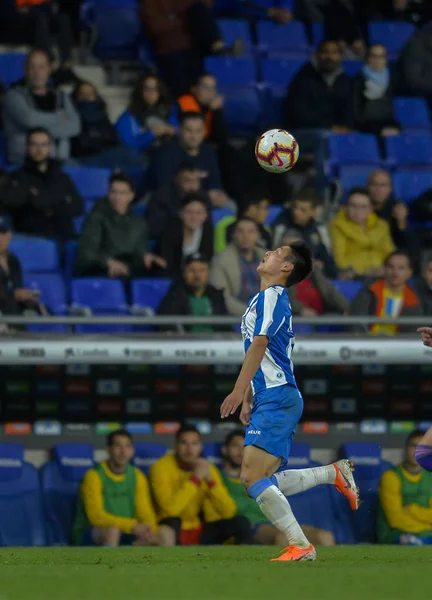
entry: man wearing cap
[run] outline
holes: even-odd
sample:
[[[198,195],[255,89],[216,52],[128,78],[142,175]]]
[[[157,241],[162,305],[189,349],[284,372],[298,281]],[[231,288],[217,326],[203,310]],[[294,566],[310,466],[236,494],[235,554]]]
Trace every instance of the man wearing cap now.
[[[208,283],[209,277],[209,264],[207,258],[198,253],[187,256],[183,266],[181,279],[173,282],[159,308],[158,315],[190,315],[198,317],[227,316],[227,311],[223,293]],[[208,332],[230,330],[230,326],[194,325],[186,328],[192,332]]]
[[[23,288],[22,275],[22,270],[19,258],[9,251],[9,247],[12,237],[12,226],[10,217],[6,215],[0,215],[0,312],[5,315],[17,315],[22,313],[25,308],[38,309],[38,294],[37,290],[27,289]]]

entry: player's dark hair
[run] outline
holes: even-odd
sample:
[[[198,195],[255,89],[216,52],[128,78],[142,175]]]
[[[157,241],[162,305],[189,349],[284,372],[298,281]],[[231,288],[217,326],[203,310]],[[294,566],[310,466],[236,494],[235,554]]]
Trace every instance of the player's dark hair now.
[[[191,425],[182,425],[178,430],[175,435],[175,442],[177,443],[183,434],[188,433],[196,433],[200,438],[201,440],[201,434],[197,428],[195,426]]]
[[[196,192],[191,192],[186,194],[183,199],[181,204],[182,208],[193,202],[198,202],[202,204],[208,211],[209,207],[209,202],[208,197],[206,193],[202,191],[198,191]]]
[[[131,443],[132,441],[132,437],[130,433],[125,429],[118,429],[108,434],[107,439],[107,447],[111,447],[114,443],[116,437],[127,437]]]
[[[127,184],[130,188],[133,193],[134,191],[134,184],[133,180],[131,176],[125,173],[121,172],[117,172],[112,174],[109,180],[109,186],[110,186],[114,183],[118,182],[119,183],[123,183]]]
[[[395,256],[401,256],[406,258],[408,262],[410,268],[412,268],[412,264],[410,255],[405,251],[401,250],[396,250],[388,255],[385,260],[384,262],[384,266],[388,266],[390,260]]]
[[[423,436],[425,432],[419,429],[414,429],[407,437],[405,443],[405,445],[407,445],[414,439]]]
[[[319,203],[319,199],[317,193],[315,189],[311,187],[308,187],[301,190],[294,196],[293,200],[301,202],[308,202],[314,209]]]
[[[236,429],[228,433],[224,441],[224,445],[227,446],[232,442],[234,438],[239,437],[243,439],[245,438],[245,432],[241,429]]]
[[[195,165],[192,163],[184,162],[179,165],[179,166],[176,171],[176,175],[177,174],[185,172],[194,172],[199,171],[199,168]]]
[[[307,244],[302,240],[296,240],[289,245],[290,250],[290,254],[287,258],[294,266],[287,278],[286,287],[290,287],[304,280],[310,275],[313,269],[313,258],[311,250]]]
[[[50,132],[46,129],[42,127],[36,127],[29,129],[26,134],[26,138],[27,142],[28,143],[30,139],[33,135],[39,134],[43,134],[47,136],[51,142],[52,140],[52,136]]]
[[[189,111],[190,112],[185,112],[180,114],[179,119],[179,125],[181,126],[188,120],[199,120],[203,122],[201,123],[205,123],[205,119],[203,115],[201,113],[197,112],[193,112]]]
[[[354,187],[350,189],[348,194],[347,201],[348,202],[353,195],[357,194],[365,196],[368,198],[370,203],[371,203],[371,199],[370,194],[367,188],[357,186],[359,187]]]

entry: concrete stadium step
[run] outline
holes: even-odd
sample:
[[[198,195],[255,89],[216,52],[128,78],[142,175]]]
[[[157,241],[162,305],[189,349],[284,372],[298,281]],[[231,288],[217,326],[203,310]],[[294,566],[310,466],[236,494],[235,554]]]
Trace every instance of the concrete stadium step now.
[[[97,89],[100,94],[102,89],[106,86],[107,79],[105,70],[102,66],[94,65],[88,65],[76,64],[73,66],[73,70],[80,79],[87,81],[93,84]]]
[[[126,108],[130,99],[131,89],[130,87],[116,86],[105,86],[99,90],[107,105],[108,114],[111,121],[115,122],[119,116]]]

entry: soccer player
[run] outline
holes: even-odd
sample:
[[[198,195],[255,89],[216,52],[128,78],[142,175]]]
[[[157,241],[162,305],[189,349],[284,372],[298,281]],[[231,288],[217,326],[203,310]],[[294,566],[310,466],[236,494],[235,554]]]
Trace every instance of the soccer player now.
[[[428,471],[432,472],[432,428],[431,426],[420,440],[416,448],[415,455],[416,460],[421,467]],[[422,327],[417,330],[421,335],[421,339],[424,345],[428,347],[432,347],[432,327]]]
[[[359,504],[358,493],[348,460],[342,460],[330,465],[302,470],[287,470],[283,468],[288,458],[292,439],[303,410],[303,400],[294,378],[291,357],[295,341],[292,326],[292,313],[286,288],[305,279],[312,271],[312,253],[303,241],[295,241],[289,245],[267,252],[257,268],[260,278],[260,292],[251,299],[242,320],[241,327],[245,350],[245,359],[233,390],[222,403],[220,411],[222,419],[230,416],[242,405],[240,420],[247,427],[241,475],[242,482],[247,492],[256,502],[269,521],[284,534],[288,542],[285,552],[274,561],[297,561],[316,560],[315,548],[307,539],[294,516],[286,496],[292,495],[321,484],[332,484],[347,497],[353,510],[357,509]]]

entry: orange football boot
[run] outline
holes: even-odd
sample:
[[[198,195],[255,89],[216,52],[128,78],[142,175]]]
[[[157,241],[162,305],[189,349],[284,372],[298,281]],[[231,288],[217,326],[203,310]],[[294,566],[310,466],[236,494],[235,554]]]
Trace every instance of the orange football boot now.
[[[271,559],[271,562],[280,561],[280,562],[293,561],[299,562],[306,561],[315,561],[316,557],[316,552],[314,547],[311,543],[307,548],[301,548],[291,545],[285,548],[283,554],[277,558]]]

